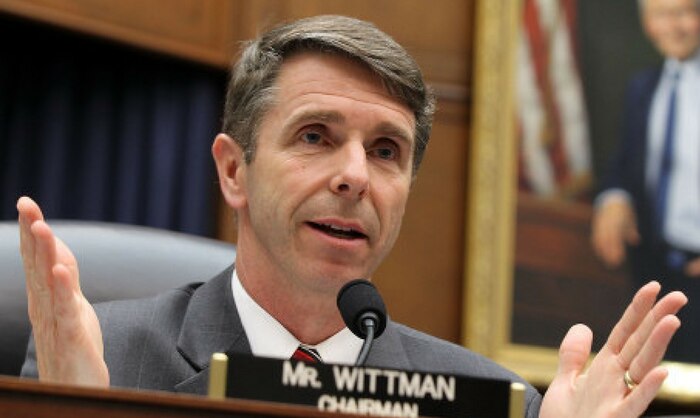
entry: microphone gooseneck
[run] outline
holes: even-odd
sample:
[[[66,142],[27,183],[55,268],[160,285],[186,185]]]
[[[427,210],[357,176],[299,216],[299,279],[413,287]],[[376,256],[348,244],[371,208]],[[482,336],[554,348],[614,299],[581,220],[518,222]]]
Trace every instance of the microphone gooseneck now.
[[[376,288],[371,282],[363,279],[358,279],[346,283],[338,293],[337,304],[344,321],[350,330],[356,335],[364,340],[360,353],[356,362],[357,367],[363,365],[375,338],[380,337],[386,326],[386,308],[383,301]]]

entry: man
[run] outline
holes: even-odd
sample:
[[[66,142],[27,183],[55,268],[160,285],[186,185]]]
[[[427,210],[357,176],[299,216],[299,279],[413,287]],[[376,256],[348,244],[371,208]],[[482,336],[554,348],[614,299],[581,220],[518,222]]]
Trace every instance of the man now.
[[[26,269],[30,319],[33,325],[36,353],[31,347],[23,373],[51,381],[103,386],[109,385],[203,393],[206,387],[209,357],[213,351],[241,352],[284,358],[292,357],[299,346],[314,348],[325,362],[353,363],[361,344],[345,327],[334,303],[339,288],[353,278],[370,277],[391,248],[398,234],[408,194],[428,140],[434,104],[415,62],[397,43],[369,23],[343,17],[322,15],[278,27],[248,45],[233,72],[228,92],[223,133],[217,136],[212,147],[223,197],[236,210],[238,233],[236,265],[204,284],[194,284],[147,300],[106,303],[92,308],[80,292],[76,260],[45,223],[38,206],[26,196],[18,201],[22,253]],[[658,364],[679,322],[675,315],[686,299],[676,291],[655,303],[660,286],[653,283],[643,287],[586,374],[582,373],[590,352],[591,332],[583,325],[573,327],[562,344],[559,374],[543,401],[530,385],[527,392],[527,417],[634,417],[643,412],[667,374]],[[368,356],[367,365],[520,380],[517,376],[467,350],[390,321]]]
[[[631,80],[626,93],[623,138],[603,183],[603,191],[596,201],[592,240],[595,251],[610,267],[617,267],[626,260],[626,247],[629,246],[632,273],[636,280],[659,279],[669,289],[681,289],[693,300],[700,297],[700,121],[700,54],[700,2],[696,0],[640,0],[642,22],[647,35],[666,59],[662,67],[642,71]],[[669,347],[668,358],[674,360],[700,362],[700,305],[695,301],[680,314],[684,325]]]

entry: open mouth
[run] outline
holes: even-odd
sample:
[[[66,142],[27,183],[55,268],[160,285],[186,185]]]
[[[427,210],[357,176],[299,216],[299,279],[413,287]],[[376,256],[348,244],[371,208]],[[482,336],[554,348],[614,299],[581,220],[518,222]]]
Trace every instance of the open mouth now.
[[[338,238],[351,240],[358,239],[365,239],[368,237],[362,233],[351,228],[345,228],[327,224],[323,224],[311,222],[306,223],[313,228],[326,234]]]

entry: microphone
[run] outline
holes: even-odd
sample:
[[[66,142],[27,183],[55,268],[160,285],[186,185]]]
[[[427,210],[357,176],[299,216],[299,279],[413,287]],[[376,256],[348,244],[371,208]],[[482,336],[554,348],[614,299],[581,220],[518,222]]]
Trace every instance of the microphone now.
[[[355,365],[360,366],[364,364],[374,339],[380,337],[386,326],[386,309],[384,303],[375,286],[369,281],[362,279],[356,279],[345,284],[340,290],[337,297],[337,304],[342,317],[347,327],[356,335],[364,340],[361,350]]]

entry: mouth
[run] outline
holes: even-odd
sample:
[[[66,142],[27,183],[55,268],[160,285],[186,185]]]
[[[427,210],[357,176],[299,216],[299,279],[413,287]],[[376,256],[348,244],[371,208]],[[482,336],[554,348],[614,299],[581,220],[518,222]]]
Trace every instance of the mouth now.
[[[306,223],[314,229],[331,236],[337,238],[349,240],[364,239],[369,238],[365,234],[359,231],[352,228],[346,227],[342,227],[335,225],[322,223],[308,222]]]

